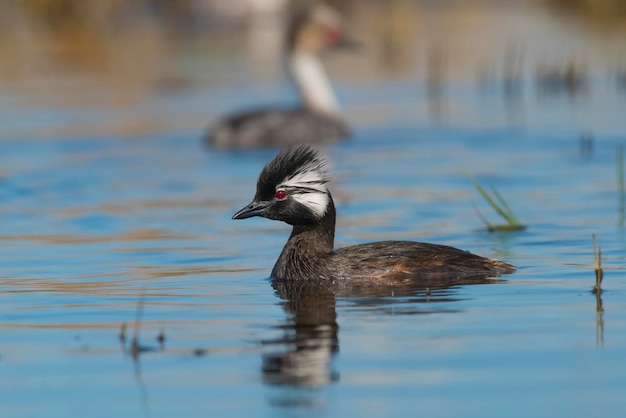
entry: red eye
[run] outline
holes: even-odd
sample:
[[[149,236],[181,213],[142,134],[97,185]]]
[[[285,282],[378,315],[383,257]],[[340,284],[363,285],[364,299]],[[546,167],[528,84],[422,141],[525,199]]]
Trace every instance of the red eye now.
[[[338,30],[333,28],[328,28],[326,31],[325,36],[326,34],[326,40],[329,44],[334,45],[340,43],[342,39],[342,35],[341,31]]]
[[[275,194],[275,198],[280,201],[280,200],[284,200],[287,196],[287,194],[285,190],[280,189],[278,190],[277,190]]]

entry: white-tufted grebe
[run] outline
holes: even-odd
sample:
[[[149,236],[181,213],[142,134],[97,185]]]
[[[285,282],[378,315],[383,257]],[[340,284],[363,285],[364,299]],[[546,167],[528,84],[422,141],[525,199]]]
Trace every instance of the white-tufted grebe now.
[[[306,144],[284,149],[263,169],[258,179],[256,193],[252,202],[234,215],[232,219],[243,219],[258,216],[285,222],[293,226],[292,232],[271,273],[273,278],[283,280],[321,279],[332,281],[345,279],[394,284],[413,280],[439,278],[471,278],[490,277],[513,272],[516,267],[504,262],[486,258],[448,246],[408,241],[383,241],[350,246],[334,250],[334,240],[336,212],[332,197],[326,185],[330,180],[325,160],[320,157],[317,151]]]
[[[299,143],[325,143],[344,138],[349,135],[349,130],[341,118],[338,105],[334,93],[319,59],[320,51],[330,47],[350,46],[354,44],[344,36],[342,20],[338,12],[328,6],[317,5],[299,11],[293,15],[287,28],[285,46],[287,68],[301,98],[301,106],[292,108],[265,107],[231,115],[213,124],[206,138],[208,145],[218,148],[241,149],[291,145]]]

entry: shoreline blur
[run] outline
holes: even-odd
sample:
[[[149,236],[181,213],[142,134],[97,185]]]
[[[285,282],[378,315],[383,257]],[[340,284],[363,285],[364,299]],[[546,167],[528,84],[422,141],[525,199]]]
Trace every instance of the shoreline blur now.
[[[18,127],[0,134],[0,138],[27,135],[143,134],[167,130],[198,131],[204,129],[209,120],[235,106],[231,90],[245,84],[279,99],[289,89],[280,58],[284,9],[299,3],[277,0],[229,2],[219,0],[190,2],[149,0],[121,1],[34,0],[1,4],[0,49],[0,90],[6,98],[0,104],[6,119],[14,107],[92,110],[113,109],[113,115],[94,126],[89,121],[93,114],[74,116],[79,122],[61,123],[57,130],[46,125],[46,133],[29,123],[10,120],[3,124]],[[449,84],[459,81],[473,83],[482,88],[496,88],[504,94],[516,94],[530,83],[538,95],[563,94],[573,97],[587,94],[597,85],[626,90],[626,48],[622,45],[626,28],[626,7],[617,1],[560,1],[556,0],[458,1],[435,2],[403,0],[381,1],[331,1],[344,12],[351,32],[365,46],[358,54],[325,57],[332,77],[338,82],[369,84],[382,80],[412,80],[417,88],[425,89],[434,110]],[[168,109],[173,118],[164,119],[162,106],[178,107],[184,100],[186,111],[179,114]],[[154,100],[166,98],[166,105]]]

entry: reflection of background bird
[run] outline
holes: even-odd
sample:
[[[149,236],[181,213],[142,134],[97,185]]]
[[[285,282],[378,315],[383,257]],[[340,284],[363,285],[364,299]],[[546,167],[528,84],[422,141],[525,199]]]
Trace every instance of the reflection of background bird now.
[[[209,145],[218,148],[249,148],[273,146],[300,143],[322,143],[340,139],[348,136],[348,129],[340,118],[338,105],[333,91],[319,60],[320,52],[329,47],[349,46],[349,43],[344,36],[341,16],[335,10],[326,6],[318,5],[297,12],[292,17],[286,33],[286,65],[302,101],[301,107],[287,108],[264,107],[232,115],[216,122],[212,127],[206,139]]]
[[[491,277],[513,272],[515,268],[507,263],[486,258],[448,246],[408,241],[385,241],[349,246],[334,251],[335,218],[336,214],[331,195],[326,185],[330,180],[325,161],[308,145],[283,149],[262,171],[257,182],[257,190],[253,201],[234,215],[232,219],[243,219],[255,216],[260,216],[285,222],[293,226],[293,230],[272,271],[272,277],[279,279],[325,279],[331,282],[337,279],[395,284],[412,280],[422,280],[429,277],[449,277],[462,278]]]

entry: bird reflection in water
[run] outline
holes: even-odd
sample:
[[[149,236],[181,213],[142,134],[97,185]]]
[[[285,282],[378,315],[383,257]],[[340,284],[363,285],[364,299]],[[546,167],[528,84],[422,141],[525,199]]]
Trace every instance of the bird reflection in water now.
[[[288,317],[281,327],[282,334],[279,338],[261,341],[267,347],[272,347],[271,351],[263,355],[262,369],[264,382],[271,385],[308,388],[325,386],[339,380],[340,373],[333,368],[333,359],[339,351],[339,327],[337,322],[336,299],[348,299],[356,305],[370,310],[380,308],[378,312],[400,314],[420,314],[438,312],[457,312],[456,310],[438,309],[424,304],[459,300],[455,295],[461,285],[476,284],[501,283],[506,280],[483,277],[461,278],[438,275],[390,286],[361,282],[340,281],[333,283],[323,280],[273,280],[272,285]],[[389,305],[404,304],[413,304],[413,309],[389,309]],[[414,304],[423,304],[418,309]]]
[[[319,387],[338,380],[338,373],[332,370],[332,358],[339,350],[337,317],[335,303],[335,289],[326,283],[315,281],[274,280],[272,284],[277,294],[282,300],[281,305],[289,316],[287,322],[282,326],[283,336],[278,339],[262,342],[266,344],[285,346],[287,352],[274,352],[264,355],[263,364],[263,376],[266,383],[279,385],[303,387]]]

